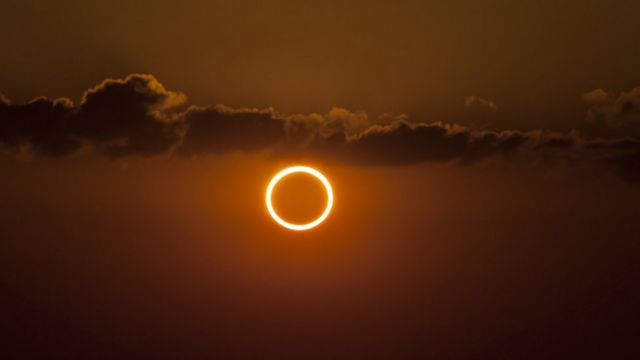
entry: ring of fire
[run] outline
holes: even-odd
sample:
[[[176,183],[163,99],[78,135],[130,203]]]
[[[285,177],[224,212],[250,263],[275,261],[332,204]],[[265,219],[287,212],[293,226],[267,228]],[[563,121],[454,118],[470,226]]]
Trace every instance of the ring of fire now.
[[[325,176],[318,171],[310,167],[304,166],[293,166],[282,170],[272,178],[267,188],[265,200],[268,211],[274,220],[282,226],[291,230],[301,231],[310,229],[315,227],[324,221],[331,211],[333,204],[333,193],[331,185]],[[305,173],[313,176],[319,180],[323,185],[327,194],[327,202],[323,213],[313,221],[303,224],[294,224],[286,221],[279,216],[274,209],[272,203],[272,194],[275,187],[280,180],[285,177],[295,173]]]

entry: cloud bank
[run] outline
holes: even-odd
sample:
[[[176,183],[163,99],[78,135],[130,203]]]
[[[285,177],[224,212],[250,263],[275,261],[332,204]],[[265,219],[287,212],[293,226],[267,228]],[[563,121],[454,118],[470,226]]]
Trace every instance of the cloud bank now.
[[[109,157],[170,155],[177,156],[200,156],[232,152],[271,151],[276,154],[315,156],[361,165],[405,165],[429,161],[468,164],[492,157],[579,159],[610,167],[622,178],[631,181],[640,181],[640,140],[633,137],[615,138],[583,137],[576,131],[563,133],[540,130],[531,131],[513,130],[498,131],[476,130],[462,125],[438,122],[411,122],[406,115],[384,115],[371,120],[366,113],[334,108],[327,114],[305,114],[281,115],[275,109],[231,108],[222,105],[208,106],[189,105],[185,94],[168,90],[152,75],[133,74],[123,79],[108,79],[84,93],[78,105],[66,98],[53,99],[37,98],[26,104],[13,104],[4,96],[0,95],[0,144],[10,151],[26,149],[36,155],[54,157],[64,156],[87,147],[98,153]],[[619,126],[635,122],[634,117],[640,107],[640,88],[616,95],[597,89],[583,96],[588,105],[587,120]],[[467,106],[496,106],[492,103],[474,96]]]

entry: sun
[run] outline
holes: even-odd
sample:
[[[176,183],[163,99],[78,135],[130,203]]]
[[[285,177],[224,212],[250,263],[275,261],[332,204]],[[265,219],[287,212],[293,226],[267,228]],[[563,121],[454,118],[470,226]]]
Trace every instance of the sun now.
[[[324,221],[328,216],[332,208],[334,199],[333,192],[331,185],[327,178],[317,170],[307,166],[292,166],[282,170],[272,178],[267,187],[265,199],[267,208],[272,218],[280,225],[290,230],[301,231],[312,229]],[[313,176],[321,182],[327,194],[327,202],[324,210],[320,216],[310,222],[302,224],[297,224],[291,223],[281,218],[273,208],[272,199],[273,190],[280,180],[287,176],[296,173],[304,173]]]

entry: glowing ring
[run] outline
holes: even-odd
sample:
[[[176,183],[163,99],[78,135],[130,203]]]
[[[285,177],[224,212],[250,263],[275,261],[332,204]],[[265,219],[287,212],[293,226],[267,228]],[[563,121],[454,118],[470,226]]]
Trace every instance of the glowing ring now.
[[[265,200],[266,200],[267,209],[274,220],[284,227],[292,230],[301,231],[313,228],[323,222],[329,214],[333,205],[333,192],[330,183],[324,175],[315,169],[305,166],[292,166],[281,171],[272,178],[267,188]],[[327,204],[322,214],[317,218],[309,223],[301,224],[296,224],[290,223],[282,219],[275,211],[272,204],[272,193],[277,183],[286,176],[295,173],[305,173],[316,177],[323,185],[327,194]]]

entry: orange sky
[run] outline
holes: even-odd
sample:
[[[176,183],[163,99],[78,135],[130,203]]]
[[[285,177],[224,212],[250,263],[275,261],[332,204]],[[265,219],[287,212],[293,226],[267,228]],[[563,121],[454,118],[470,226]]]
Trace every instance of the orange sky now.
[[[616,358],[636,348],[640,216],[640,55],[638,17],[639,1],[397,1],[391,2],[349,1],[28,1],[8,0],[0,7],[0,196],[0,326],[10,358],[294,358],[383,359],[442,358]],[[268,215],[264,197],[268,182],[280,169],[303,164],[320,170],[331,182],[336,202],[327,220],[309,232],[294,232],[281,227]],[[295,176],[280,183],[273,202],[290,221],[306,221],[322,211],[326,195],[316,181]]]

